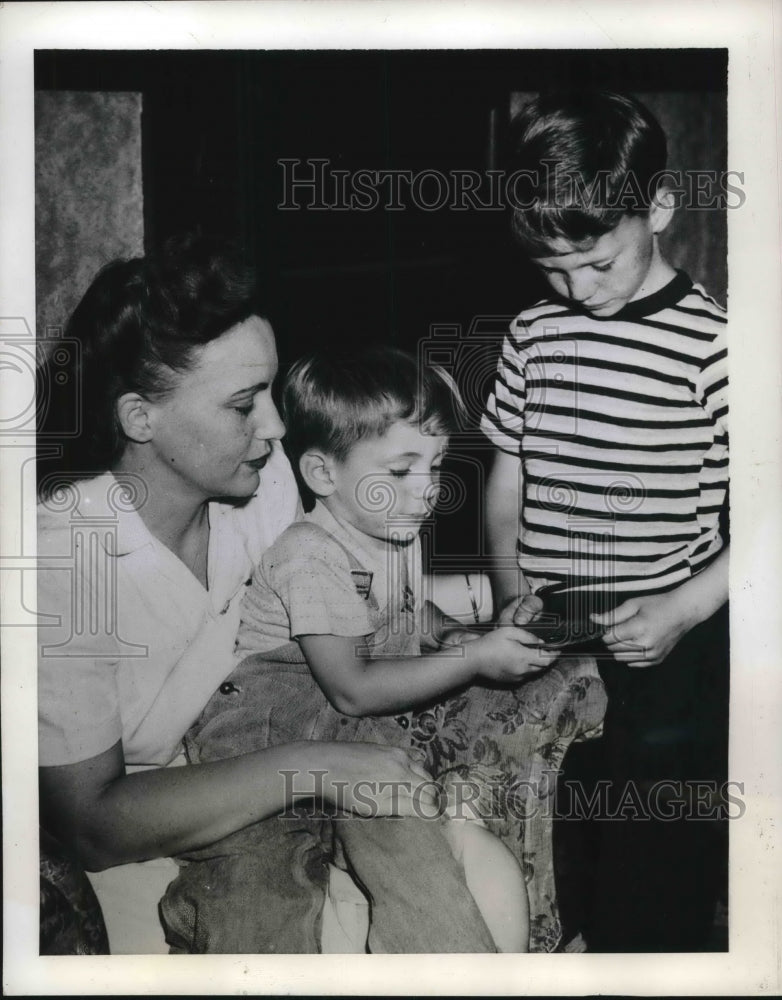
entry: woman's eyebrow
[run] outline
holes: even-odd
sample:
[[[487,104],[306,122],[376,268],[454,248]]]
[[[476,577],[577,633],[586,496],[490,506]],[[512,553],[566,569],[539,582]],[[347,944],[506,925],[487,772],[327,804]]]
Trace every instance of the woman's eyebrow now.
[[[269,387],[271,381],[265,380],[251,386],[237,390],[229,396],[230,401],[240,397],[250,395],[255,395],[256,393]]]

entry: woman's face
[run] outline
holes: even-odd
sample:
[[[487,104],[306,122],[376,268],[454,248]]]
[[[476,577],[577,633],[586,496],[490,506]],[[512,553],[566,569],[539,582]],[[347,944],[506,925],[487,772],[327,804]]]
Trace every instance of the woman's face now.
[[[265,320],[253,315],[195,352],[195,366],[180,375],[173,390],[163,399],[151,404],[150,415],[152,429],[151,444],[155,460],[165,468],[167,480],[174,476],[173,488],[181,494],[204,500],[219,497],[241,498],[251,496],[259,486],[259,472],[271,452],[271,442],[283,437],[284,427],[271,395],[272,384],[277,372],[278,363],[273,331]]]

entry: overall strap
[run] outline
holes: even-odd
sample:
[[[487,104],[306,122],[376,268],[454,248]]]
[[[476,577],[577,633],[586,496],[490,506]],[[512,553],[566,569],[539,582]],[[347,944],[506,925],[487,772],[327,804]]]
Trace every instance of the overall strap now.
[[[379,607],[376,597],[371,590],[371,586],[374,574],[370,571],[366,570],[356,557],[353,552],[334,535],[323,527],[319,526],[345,553],[348,559],[351,575],[358,594],[366,600],[371,608],[377,611]]]

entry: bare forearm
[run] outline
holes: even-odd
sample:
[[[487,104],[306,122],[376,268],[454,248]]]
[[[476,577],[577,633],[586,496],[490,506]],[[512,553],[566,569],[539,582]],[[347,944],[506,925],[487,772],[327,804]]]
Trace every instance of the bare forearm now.
[[[522,497],[521,464],[501,452],[496,457],[486,488],[486,535],[491,562],[491,577],[496,615],[511,601],[517,601],[520,597],[529,592],[529,588],[517,564],[516,553]]]
[[[271,748],[231,759],[202,765],[151,769],[117,777],[103,785],[78,813],[72,814],[70,828],[62,813],[51,829],[70,843],[89,870],[97,870],[126,862],[177,854],[215,841],[236,830],[283,810],[289,802],[290,783],[281,772],[285,770],[302,770],[311,765],[314,757],[311,744],[303,742]],[[321,745],[318,760],[328,761]],[[306,775],[295,784],[298,790],[305,781]]]
[[[725,548],[708,567],[679,587],[676,591],[676,596],[690,628],[708,619],[728,600],[729,592],[728,570],[729,566],[729,549]]]
[[[456,645],[426,656],[393,660],[366,660],[355,672],[350,692],[341,695],[335,703],[336,707],[347,714],[357,716],[391,714],[410,710],[433,700],[473,680],[477,673],[477,666],[467,647]]]

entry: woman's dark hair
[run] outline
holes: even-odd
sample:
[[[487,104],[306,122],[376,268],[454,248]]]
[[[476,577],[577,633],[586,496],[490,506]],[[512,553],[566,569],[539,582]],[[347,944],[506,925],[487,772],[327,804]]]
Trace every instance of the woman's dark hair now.
[[[532,255],[545,255],[559,239],[575,244],[595,239],[614,228],[624,215],[647,215],[666,165],[667,147],[665,135],[658,121],[641,102],[629,96],[605,91],[585,91],[542,94],[526,104],[511,122],[509,141],[510,170],[517,172],[512,194],[512,230],[517,240]]]
[[[113,262],[99,272],[70,318],[65,334],[72,346],[66,367],[59,363],[55,374],[49,357],[38,371],[39,451],[42,440],[58,444],[58,459],[39,458],[39,491],[45,496],[54,471],[60,481],[87,478],[111,469],[124,451],[126,440],[116,414],[117,401],[126,392],[136,392],[150,399],[159,398],[172,388],[178,375],[195,365],[197,350],[237,324],[258,313],[255,277],[229,246],[202,236],[183,236],[168,241],[158,253],[141,258]]]

